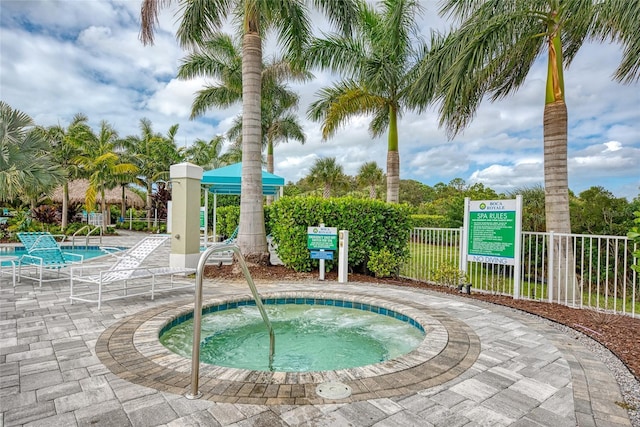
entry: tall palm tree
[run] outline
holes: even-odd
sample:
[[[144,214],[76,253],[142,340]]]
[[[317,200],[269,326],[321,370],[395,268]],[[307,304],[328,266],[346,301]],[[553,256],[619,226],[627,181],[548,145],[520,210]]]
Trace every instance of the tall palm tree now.
[[[179,68],[178,77],[185,79],[201,76],[217,78],[218,84],[208,85],[197,93],[193,103],[191,117],[197,117],[214,107],[225,108],[242,100],[242,75],[241,71],[242,57],[242,47],[227,34],[217,33],[207,41],[202,49],[187,56]],[[293,112],[297,108],[299,97],[285,85],[287,81],[305,81],[313,76],[306,71],[292,67],[290,62],[282,58],[273,58],[263,65],[261,84],[261,127],[262,145],[267,151],[267,171],[274,174],[274,146],[281,142],[286,142],[291,138],[304,144],[306,138],[297,117]],[[242,145],[242,132],[243,126],[242,113],[234,121],[227,134],[228,139]],[[272,197],[268,196],[267,205],[271,202]]]
[[[54,162],[50,155],[51,147],[48,143],[45,132],[35,127],[34,123],[30,116],[13,108],[4,102],[0,100],[0,201],[4,202],[27,196],[50,192],[64,181],[66,177],[66,171]]]
[[[103,228],[109,224],[109,219],[106,207],[105,190],[114,187],[116,182],[123,177],[135,172],[139,169],[133,164],[125,162],[117,152],[121,144],[116,131],[108,122],[102,121],[97,135],[90,129],[83,135],[72,141],[79,153],[73,160],[82,170],[84,175],[88,177],[89,185],[85,195],[85,203],[87,211],[93,211],[99,193],[101,197],[101,211],[103,218]]]
[[[52,156],[56,163],[65,168],[68,174],[68,180],[64,180],[63,189],[61,227],[63,231],[68,225],[69,192],[68,181],[80,177],[80,171],[77,164],[74,163],[74,158],[79,155],[76,140],[84,135],[89,135],[88,117],[81,113],[77,113],[72,119],[70,123],[66,128],[60,125],[57,125],[47,128],[46,132],[52,146]]]
[[[262,147],[267,149],[266,166],[268,172],[274,173],[274,148],[278,143],[296,140],[302,144],[306,143],[306,137],[297,116],[291,112],[297,108],[299,96],[280,85],[270,85],[263,80],[262,96]],[[242,145],[242,115],[238,115],[227,132],[227,139]]]
[[[369,190],[369,195],[371,199],[376,199],[376,186],[380,184],[383,178],[383,173],[382,169],[380,169],[375,161],[364,163],[359,169],[357,176],[357,181],[362,185],[368,186]]]
[[[274,148],[278,143],[294,140],[302,144],[306,143],[306,137],[297,116],[290,111],[297,108],[298,100],[298,95],[279,86],[266,84],[263,78],[262,121],[262,148],[266,147],[266,166],[267,172],[274,173]],[[227,137],[235,142],[234,147],[242,147],[242,116],[238,115],[227,133]],[[273,196],[267,196],[267,206],[273,202]]]
[[[142,118],[139,125],[140,131],[140,136],[132,135],[127,137],[122,141],[131,162],[137,166],[138,170],[137,174],[146,187],[146,197],[147,225],[150,229],[152,218],[152,203],[153,185],[158,179],[169,180],[169,171],[171,164],[182,162],[182,156],[175,143],[175,138],[178,128],[178,124],[172,125],[165,136],[159,133],[153,131],[153,127],[151,121],[146,118]]]
[[[376,11],[372,6],[364,4],[358,16],[355,38],[333,35],[324,40],[316,40],[308,51],[309,65],[328,68],[345,76],[343,80],[318,92],[319,99],[310,106],[308,114],[311,119],[321,121],[323,140],[331,137],[349,118],[363,114],[373,115],[368,130],[375,139],[387,131],[387,202],[395,203],[399,201],[400,163],[398,132],[398,120],[405,109],[427,104],[429,100],[426,96],[412,104],[408,102],[409,89],[415,78],[415,71],[425,50],[424,44],[417,36],[416,18],[421,12],[420,0],[387,0],[379,2],[380,10]]]
[[[269,255],[266,237],[262,199],[262,174],[260,161],[261,145],[261,93],[262,45],[264,36],[271,30],[277,34],[279,42],[291,57],[300,58],[306,41],[310,38],[311,30],[306,4],[297,0],[214,0],[203,2],[180,0],[181,21],[177,33],[179,43],[185,47],[199,47],[215,33],[219,31],[225,19],[232,15],[238,18],[238,29],[242,37],[242,81],[243,117],[241,207],[238,244],[248,262],[264,264],[268,263]],[[330,21],[340,25],[342,30],[347,32],[355,11],[355,0],[310,0],[310,2],[326,13]],[[152,43],[159,6],[170,4],[171,0],[144,0],[142,7],[141,38],[144,43]]]
[[[570,233],[567,157],[567,128],[568,118],[565,100],[564,67],[569,65],[585,41],[589,39],[606,39],[620,42],[626,47],[622,64],[615,75],[618,80],[629,82],[640,78],[640,42],[637,35],[637,23],[640,19],[639,1],[612,0],[604,2],[596,0],[572,1],[551,0],[547,1],[531,0],[508,1],[490,0],[469,2],[465,0],[445,0],[440,14],[451,16],[458,20],[460,27],[448,37],[434,37],[435,48],[424,64],[424,74],[414,89],[414,93],[433,90],[433,81],[442,76],[434,76],[434,70],[445,70],[439,89],[442,100],[441,111],[441,124],[445,124],[450,135],[455,135],[470,122],[485,94],[493,101],[507,96],[521,87],[537,58],[547,54],[547,78],[543,124],[546,227],[549,232]],[[569,253],[569,249],[560,249],[559,253]],[[573,277],[569,274],[559,274],[565,277]]]
[[[337,163],[335,157],[329,158],[320,158],[315,161],[309,172],[309,179],[311,184],[315,185],[319,185],[323,187],[323,198],[330,198],[332,190],[347,184],[348,180],[343,171],[342,166]]]

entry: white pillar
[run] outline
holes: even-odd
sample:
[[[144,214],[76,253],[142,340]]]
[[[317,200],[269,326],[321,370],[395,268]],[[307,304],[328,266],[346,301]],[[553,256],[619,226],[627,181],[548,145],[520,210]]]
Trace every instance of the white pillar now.
[[[339,230],[339,243],[338,266],[338,283],[348,283],[348,230]]]
[[[172,201],[171,228],[172,232],[170,262],[170,267],[191,268],[197,267],[200,255],[200,233],[199,229],[200,219],[200,186],[203,173],[203,169],[196,165],[186,162],[170,166],[170,177],[172,184]]]

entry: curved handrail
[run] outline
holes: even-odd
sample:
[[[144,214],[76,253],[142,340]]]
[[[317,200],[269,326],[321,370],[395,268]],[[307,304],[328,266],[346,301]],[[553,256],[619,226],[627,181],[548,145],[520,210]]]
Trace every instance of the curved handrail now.
[[[89,230],[85,236],[85,246],[88,246],[90,236],[97,230],[101,231],[99,235],[100,239],[100,243],[102,243],[102,227],[100,226],[96,226],[92,229],[91,230],[89,225],[85,225],[77,230],[72,236],[72,247],[76,248],[75,247],[75,238],[80,232],[85,230],[85,229]]]
[[[216,252],[229,251],[233,251],[237,258],[251,291],[257,307],[268,330],[270,339],[269,358],[269,369],[273,370],[273,360],[275,348],[275,337],[271,323],[268,318],[260,296],[252,279],[245,260],[240,251],[239,246],[232,244],[224,244],[211,247],[204,251],[200,257],[197,268],[196,275],[193,327],[192,365],[191,384],[191,392],[184,396],[189,399],[196,399],[202,396],[198,389],[199,385],[199,362],[201,333],[202,301],[203,275],[205,264],[210,255]]]

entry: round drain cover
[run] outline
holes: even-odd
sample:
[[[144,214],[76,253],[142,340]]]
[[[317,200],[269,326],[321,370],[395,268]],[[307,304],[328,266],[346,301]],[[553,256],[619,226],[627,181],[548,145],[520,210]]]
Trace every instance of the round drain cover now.
[[[351,396],[352,392],[351,387],[343,383],[337,382],[328,382],[319,384],[316,388],[316,394],[322,398],[335,400],[338,399],[343,399]]]

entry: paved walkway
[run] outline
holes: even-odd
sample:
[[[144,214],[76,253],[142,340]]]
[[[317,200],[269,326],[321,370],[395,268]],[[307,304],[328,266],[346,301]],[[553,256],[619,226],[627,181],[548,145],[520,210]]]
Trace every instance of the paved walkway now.
[[[65,426],[85,425],[124,426],[194,425],[279,426],[631,426],[626,411],[616,404],[623,401],[616,381],[604,365],[583,345],[531,316],[473,300],[451,297],[422,290],[354,283],[345,285],[329,282],[307,283],[257,283],[261,294],[303,293],[352,295],[359,299],[381,300],[403,307],[442,333],[430,347],[443,345],[437,356],[426,350],[411,366],[373,373],[371,367],[343,374],[330,372],[311,379],[309,375],[260,376],[248,374],[231,378],[222,370],[201,380],[206,395],[201,400],[188,400],[182,395],[189,390],[185,375],[169,356],[158,357],[157,349],[143,344],[156,315],[192,303],[192,291],[175,291],[157,295],[153,302],[146,296],[108,302],[98,311],[95,304],[68,303],[68,283],[61,282],[34,286],[30,280],[13,286],[7,274],[0,279],[0,426],[28,425]],[[331,402],[312,396],[316,383],[330,379],[343,381],[355,389],[353,397]],[[205,281],[205,299],[225,300],[249,294],[245,283],[217,283],[211,280]],[[105,237],[104,245],[128,245],[141,235],[128,233],[118,237]],[[169,248],[163,248],[154,255],[151,264],[167,265]]]

